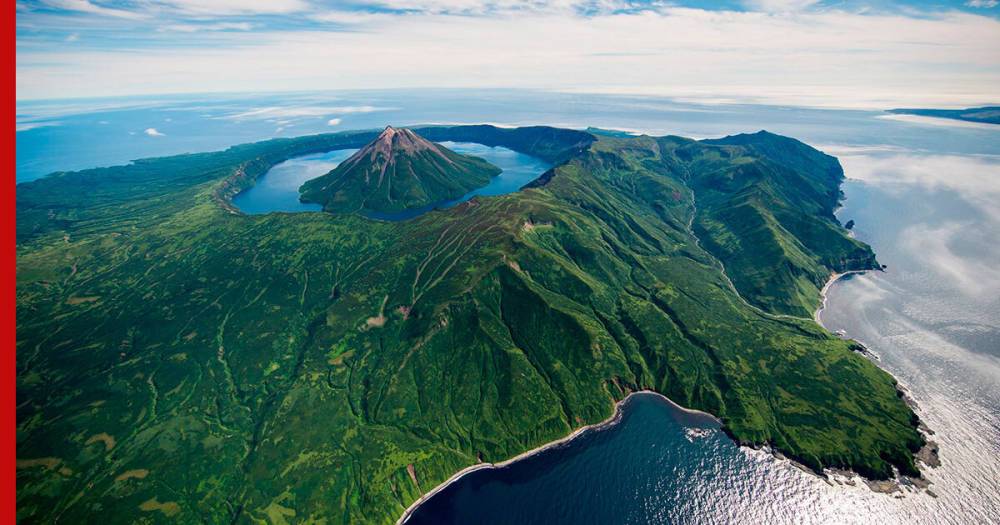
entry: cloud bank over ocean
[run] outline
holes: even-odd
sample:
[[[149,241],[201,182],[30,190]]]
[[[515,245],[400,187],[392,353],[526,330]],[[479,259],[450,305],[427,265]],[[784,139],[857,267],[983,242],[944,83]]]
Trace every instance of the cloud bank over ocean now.
[[[451,0],[353,2],[349,4],[299,0],[257,2],[167,0],[129,4],[89,1],[44,0],[18,2],[18,98],[57,98],[71,80],[78,96],[195,92],[442,87],[496,87],[658,95],[705,101],[754,102],[843,107],[959,106],[993,102],[1000,97],[1000,25],[993,6],[957,3],[930,8],[922,4],[830,4],[808,0],[758,0],[724,3],[713,9],[694,4],[641,1],[476,2]]]

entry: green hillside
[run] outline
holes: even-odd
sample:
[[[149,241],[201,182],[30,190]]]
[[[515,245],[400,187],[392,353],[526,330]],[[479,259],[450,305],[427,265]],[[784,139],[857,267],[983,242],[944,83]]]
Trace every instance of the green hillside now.
[[[500,169],[479,158],[456,153],[439,144],[432,143],[410,130],[387,127],[379,136],[329,173],[305,183],[300,190],[302,201],[322,203],[326,212],[390,212],[425,206],[458,198],[473,189],[486,185],[490,178],[499,174]]]
[[[228,201],[271,166],[294,156],[369,143],[377,132],[344,133],[261,142],[219,152],[140,161],[127,166],[60,174],[18,186],[17,385],[18,516],[23,522],[393,523],[411,502],[468,464],[505,459],[610,416],[614,403],[636,389],[656,390],[685,406],[717,414],[731,437],[745,444],[767,444],[812,468],[847,467],[873,478],[889,477],[893,467],[916,476],[912,453],[923,444],[915,416],[899,396],[893,378],[812,321],[818,288],[832,271],[875,267],[869,247],[848,237],[833,216],[843,176],[836,160],[794,140],[765,133],[702,142],[676,137],[614,137],[541,127],[504,130],[484,125],[419,129],[429,140],[477,141],[530,154],[558,164],[522,192],[472,201],[402,222],[378,222],[356,214],[317,213],[242,215]]]

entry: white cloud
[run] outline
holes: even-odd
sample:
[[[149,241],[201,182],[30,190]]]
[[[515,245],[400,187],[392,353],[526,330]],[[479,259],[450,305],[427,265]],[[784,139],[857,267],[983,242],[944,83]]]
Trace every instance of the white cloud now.
[[[519,0],[497,0],[486,2],[475,0],[376,0],[371,3],[385,9],[434,14],[482,14],[488,12],[526,11],[550,11],[563,10],[584,2],[575,1],[535,2]]]
[[[500,15],[535,14],[557,14],[566,15],[578,14],[597,15],[624,12],[655,11],[670,6],[674,3],[667,0],[494,0],[487,1],[477,0],[372,0],[369,5],[406,13],[462,15]]]
[[[166,135],[153,128],[148,128],[144,130],[144,133],[149,136],[156,137],[161,137]]]
[[[334,114],[366,113],[391,109],[366,105],[364,106],[291,106],[287,107],[273,106],[257,108],[247,111],[227,115],[217,118],[232,120],[259,120],[288,118],[321,117]]]
[[[253,24],[245,22],[218,22],[220,23],[202,24],[170,24],[158,27],[158,31],[163,32],[175,32],[190,33],[206,31],[248,31],[254,28]]]
[[[976,8],[995,8],[998,4],[998,0],[968,0],[965,4],[966,6]]]
[[[29,130],[44,127],[58,126],[61,123],[53,121],[46,121],[42,122],[16,122],[16,132],[28,131]]]
[[[1000,129],[996,124],[980,122],[965,121],[951,118],[935,117],[920,115],[898,114],[887,114],[878,116],[877,118],[888,120],[893,120],[913,124],[927,126],[936,126],[955,127],[996,130]]]
[[[153,5],[167,9],[193,15],[242,15],[265,14],[284,14],[302,12],[310,9],[310,4],[303,0],[154,0]]]
[[[80,37],[79,33],[73,33],[69,35],[65,38],[66,43],[67,42],[76,42],[78,41]]]
[[[145,14],[127,10],[105,7],[91,2],[87,0],[44,0],[44,3],[52,7],[66,10],[111,17],[136,20],[146,18]]]
[[[65,97],[65,86],[74,85],[74,96],[103,96],[151,92],[259,91],[439,87],[507,87],[691,97],[806,105],[884,107],[983,103],[995,98],[1000,79],[1000,20],[956,11],[929,16],[882,14],[861,15],[827,10],[776,14],[663,7],[638,13],[607,13],[592,17],[531,12],[475,17],[414,13],[380,17],[367,22],[364,31],[268,31],[216,33],[211,46],[179,45],[159,48],[108,50],[81,49],[39,50],[18,47],[17,82],[19,98]]]
[[[145,0],[128,4],[131,8],[110,7],[88,0],[41,0],[47,6],[64,10],[122,19],[141,20],[172,14],[200,18],[216,16],[275,15],[295,13],[309,11],[313,7],[305,0]],[[26,11],[31,9],[18,3],[19,10]]]
[[[978,226],[974,223],[947,222],[939,226],[932,226],[925,224],[916,224],[905,229],[900,235],[899,241],[901,246],[912,256],[919,259],[936,274],[951,284],[965,295],[971,297],[995,297],[1000,295],[1000,268],[996,264],[988,263],[981,259],[969,257],[955,252],[952,248],[954,244],[968,239],[967,232],[974,232]],[[1000,258],[1000,250],[995,246],[981,246],[995,256],[994,261]]]
[[[328,119],[327,125],[330,126],[336,126],[342,123],[342,119],[338,118],[334,118],[329,120]]]
[[[785,13],[805,10],[819,3],[819,0],[745,0],[743,3],[747,8],[765,12]]]
[[[902,153],[910,151],[903,147],[884,144],[856,145],[810,143],[813,147],[823,152],[837,157],[846,156],[854,156],[891,153]],[[852,179],[858,177],[848,177]]]
[[[919,155],[908,153],[896,154],[857,155],[848,153],[839,157],[847,177],[875,185],[889,192],[902,192],[909,186],[917,186],[930,191],[953,191],[982,214],[984,218],[1000,229],[1000,163],[1000,156]]]
[[[926,213],[916,204],[911,212],[913,218],[897,238],[897,245],[905,255],[921,261],[920,266],[929,269],[933,277],[965,297],[989,300],[1000,296],[1000,246],[996,242],[996,232],[1000,231],[1000,156],[984,155],[943,155],[921,154],[889,146],[883,149],[873,148],[832,147],[828,150],[838,155],[848,177],[877,188],[880,193],[898,198],[909,198],[916,189],[922,194],[940,196],[943,208],[952,209],[956,196],[961,204],[961,213],[949,215],[948,219],[940,221],[940,214]]]
[[[396,16],[388,13],[372,13],[356,11],[324,11],[308,15],[313,21],[347,25],[352,25],[365,24],[385,21]]]

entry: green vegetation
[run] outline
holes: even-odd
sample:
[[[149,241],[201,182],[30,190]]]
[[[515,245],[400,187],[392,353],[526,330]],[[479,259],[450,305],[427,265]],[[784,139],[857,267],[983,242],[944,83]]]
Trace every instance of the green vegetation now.
[[[303,201],[322,203],[325,211],[336,212],[370,211],[389,212],[425,206],[458,198],[473,189],[486,185],[491,177],[498,175],[501,170],[480,158],[456,153],[439,144],[432,143],[408,129],[386,128],[378,137],[329,173],[305,183],[301,189]]]
[[[836,161],[792,139],[761,133],[700,142],[676,137],[611,137],[558,129],[464,126],[420,129],[431,140],[473,141],[508,147],[558,164],[520,193],[474,200],[397,224],[369,220],[357,214],[309,213],[242,216],[227,201],[268,167],[293,156],[368,143],[378,132],[333,134],[256,143],[216,153],[145,160],[126,166],[58,175],[18,186],[18,213],[18,517],[24,522],[165,521],[224,523],[391,523],[420,495],[477,460],[500,461],[610,416],[614,402],[636,389],[655,389],[681,404],[719,415],[728,433],[743,444],[767,444],[813,468],[848,467],[874,479],[890,476],[893,468],[916,475],[912,453],[923,444],[915,416],[898,396],[893,378],[807,318],[818,299],[817,289],[832,271],[875,267],[870,248],[847,237],[832,215],[842,174]]]
[[[907,108],[887,110],[889,113],[900,114],[908,114],[932,117],[953,119],[974,122],[996,124],[1000,124],[1000,106],[989,106],[984,107],[961,109],[929,109]]]

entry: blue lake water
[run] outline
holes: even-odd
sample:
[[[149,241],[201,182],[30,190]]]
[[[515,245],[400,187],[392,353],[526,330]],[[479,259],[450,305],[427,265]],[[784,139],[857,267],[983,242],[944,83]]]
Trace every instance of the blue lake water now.
[[[413,519],[474,523],[873,523],[995,523],[1000,513],[1000,264],[1000,126],[971,126],[944,121],[889,117],[882,112],[745,105],[689,104],[661,98],[504,91],[432,90],[148,98],[18,103],[17,180],[31,180],[49,172],[124,163],[134,158],[222,148],[240,142],[326,131],[440,123],[544,124],[580,128],[591,126],[702,138],[765,129],[797,138],[841,158],[848,178],[841,220],[855,219],[857,237],[871,244],[889,270],[844,280],[831,287],[823,324],[864,342],[881,357],[880,365],[897,377],[917,401],[921,418],[936,431],[943,466],[926,472],[935,494],[907,491],[893,495],[876,494],[861,484],[827,483],[767,454],[738,447],[716,430],[702,439],[686,440],[692,424],[666,403],[638,398],[624,407],[623,422],[502,470],[476,472],[431,499]]]
[[[351,149],[304,156],[288,160],[275,166],[257,180],[255,185],[237,195],[232,201],[243,213],[256,214],[275,212],[321,211],[322,205],[300,202],[298,188],[306,181],[326,174],[358,150]],[[478,156],[501,168],[502,172],[491,179],[487,185],[469,192],[456,199],[396,212],[370,212],[367,216],[374,219],[389,221],[399,221],[416,217],[434,209],[448,208],[477,196],[492,196],[515,192],[545,172],[550,166],[542,160],[502,147],[492,147],[474,143],[442,142],[444,146],[459,153]]]
[[[306,181],[326,174],[353,154],[358,149],[345,149],[293,158],[273,167],[256,181],[255,185],[233,197],[233,204],[243,212],[249,214],[260,214],[274,212],[290,212],[321,211],[323,206],[313,203],[304,203],[299,201],[299,187]]]

